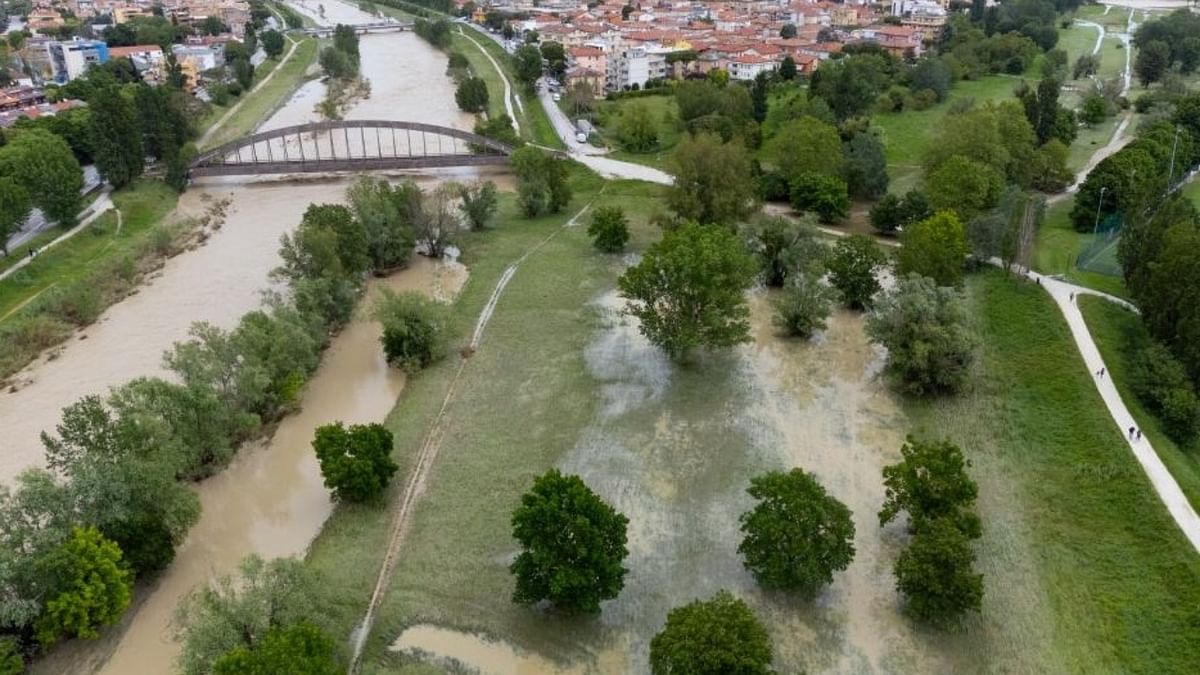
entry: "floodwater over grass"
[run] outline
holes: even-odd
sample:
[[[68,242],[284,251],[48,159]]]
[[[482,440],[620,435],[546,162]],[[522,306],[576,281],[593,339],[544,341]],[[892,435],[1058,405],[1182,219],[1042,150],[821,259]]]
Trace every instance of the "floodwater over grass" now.
[[[902,615],[890,568],[907,537],[901,524],[879,529],[876,513],[883,500],[880,469],[897,459],[909,422],[879,377],[883,355],[867,343],[860,314],[839,311],[830,320],[828,329],[810,342],[787,340],[774,335],[768,296],[760,291],[751,299],[755,343],[724,354],[704,354],[683,368],[668,361],[639,334],[635,321],[621,313],[621,301],[610,288],[589,299],[585,310],[594,317],[576,386],[585,386],[594,402],[587,420],[575,410],[559,418],[555,437],[570,444],[547,464],[534,469],[522,448],[507,448],[524,472],[540,472],[553,465],[577,475],[630,519],[628,573],[624,590],[594,618],[568,618],[515,606],[510,602],[511,582],[505,568],[517,551],[505,527],[512,499],[493,492],[480,519],[495,528],[482,542],[465,543],[473,552],[441,568],[432,588],[426,585],[428,553],[453,547],[455,538],[470,534],[451,525],[462,516],[430,515],[443,525],[436,534],[419,526],[410,551],[419,564],[397,574],[400,619],[384,660],[386,672],[422,672],[412,659],[421,658],[445,668],[463,667],[486,673],[645,673],[649,643],[671,608],[725,588],[750,601],[773,635],[777,664],[784,672],[843,673],[979,672],[996,663],[1029,673],[1041,649],[1035,636],[1014,639],[1017,626],[1006,617],[972,621],[963,630],[944,633],[919,628]],[[745,492],[750,478],[765,471],[800,466],[810,471],[855,513],[857,555],[851,566],[811,603],[759,590],[737,553],[740,514],[753,505]],[[990,571],[989,587],[1020,583],[1020,565]],[[484,431],[464,419],[456,433],[471,439]],[[529,425],[554,409],[525,409]],[[488,472],[490,483],[508,483],[511,477]],[[512,384],[519,396],[527,385]]]

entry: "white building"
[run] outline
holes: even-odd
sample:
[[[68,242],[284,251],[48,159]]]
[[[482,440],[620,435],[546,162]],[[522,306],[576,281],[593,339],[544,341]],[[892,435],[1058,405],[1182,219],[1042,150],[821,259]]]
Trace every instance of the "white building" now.
[[[64,84],[80,76],[94,63],[105,63],[109,58],[107,44],[101,41],[85,40],[77,38],[70,41],[51,41],[46,44],[46,50],[54,81],[59,83]]]

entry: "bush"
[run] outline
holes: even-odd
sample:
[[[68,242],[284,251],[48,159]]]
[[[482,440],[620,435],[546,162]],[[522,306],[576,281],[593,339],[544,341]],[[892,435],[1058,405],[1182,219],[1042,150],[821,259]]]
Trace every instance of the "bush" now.
[[[790,200],[790,188],[786,175],[781,172],[776,170],[763,172],[759,177],[758,181],[760,198],[766,201],[772,201],[777,202]]]
[[[723,590],[707,601],[696,600],[670,612],[663,630],[653,637],[650,646],[650,664],[652,675],[715,675],[719,674],[764,675],[771,673],[772,647],[767,632],[745,602]]]
[[[830,281],[839,294],[843,303],[849,307],[859,309],[869,306],[881,287],[875,273],[884,266],[887,259],[876,243],[869,237],[862,235],[853,235],[839,240],[834,246],[834,251],[828,263]]]
[[[596,210],[588,227],[588,235],[592,237],[594,247],[601,252],[610,253],[618,253],[622,251],[629,238],[628,222],[622,209],[616,206],[605,206]]]
[[[44,610],[36,623],[37,637],[45,648],[64,636],[92,639],[98,636],[97,628],[115,623],[128,607],[132,597],[133,574],[123,560],[120,548],[93,528],[76,528],[70,538],[54,550],[38,565],[42,575],[51,585]]]
[[[0,637],[0,675],[22,675],[25,671],[25,664],[22,653],[16,639],[8,637]]]
[[[927,109],[937,104],[938,100],[938,95],[933,89],[923,89],[912,94],[909,98],[907,104],[911,109],[919,111]]]
[[[438,356],[444,326],[443,313],[439,304],[417,292],[396,293],[386,288],[373,309],[373,317],[383,325],[381,341],[388,362],[410,373],[415,372],[431,364]]]
[[[827,493],[814,476],[799,468],[786,473],[774,471],[753,479],[748,493],[758,501],[755,507],[741,516],[741,529],[745,536],[738,549],[744,558],[745,566],[763,586],[795,592],[810,598],[833,580],[833,572],[846,569],[855,555],[853,541],[855,529],[850,510],[842,503]]]
[[[823,223],[832,223],[848,215],[850,203],[846,182],[839,178],[812,172],[807,172],[794,177],[790,184],[790,195],[793,208],[799,211],[814,212]]]
[[[773,321],[775,326],[790,336],[807,337],[826,327],[826,320],[831,310],[833,291],[815,278],[803,275],[796,278],[783,290],[774,303],[775,315]]]
[[[498,205],[498,196],[495,184],[491,181],[486,181],[480,184],[472,185],[463,185],[459,187],[460,208],[467,222],[472,230],[485,229],[494,216]]]
[[[379,424],[353,425],[347,429],[339,422],[321,426],[316,430],[313,445],[326,486],[332,490],[336,499],[352,502],[365,502],[380,497],[398,466],[391,458],[393,439],[391,432]]]

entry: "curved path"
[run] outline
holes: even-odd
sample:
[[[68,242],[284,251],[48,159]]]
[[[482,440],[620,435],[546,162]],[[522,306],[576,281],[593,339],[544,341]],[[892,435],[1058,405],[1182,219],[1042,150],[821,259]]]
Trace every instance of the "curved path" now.
[[[1036,281],[1049,292],[1064,315],[1080,353],[1113,420],[1172,517],[1196,550],[1200,552],[1200,517],[1152,446],[1148,437],[1143,436],[1140,440],[1130,439],[1126,430],[1139,426],[1122,399],[1108,372],[1107,368],[1075,300],[1080,295],[1095,295],[1137,311],[1131,303],[1116,297],[1062,281],[1028,270],[1021,270],[1025,276]],[[1103,368],[1104,376],[1096,376]]]
[[[110,198],[111,186],[105,185],[101,193],[90,207],[90,213],[85,217],[74,227],[35,251],[34,256],[38,255],[71,238],[90,225],[99,217],[114,207]],[[4,279],[30,263],[30,258],[26,257],[0,273],[0,280]]]
[[[292,43],[290,49],[266,77],[257,84],[251,91],[240,97],[239,101],[211,126],[205,132],[196,142],[197,147],[203,147],[211,138],[243,105],[250,97],[268,83],[292,57],[300,42],[289,37],[286,38]]]
[[[511,120],[518,135],[520,134],[520,123],[517,115],[514,111],[513,104],[514,94],[509,80],[497,61],[492,56],[480,43],[470,36],[459,25],[459,31],[460,35],[473,43],[491,63],[502,80],[504,87],[504,104],[508,115]]]

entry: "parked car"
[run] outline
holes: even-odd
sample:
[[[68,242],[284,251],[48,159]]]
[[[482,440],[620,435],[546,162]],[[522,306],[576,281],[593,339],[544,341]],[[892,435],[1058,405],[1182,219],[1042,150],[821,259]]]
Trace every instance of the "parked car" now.
[[[576,138],[577,142],[581,143],[586,143],[588,138],[587,134],[580,132],[576,132]]]

